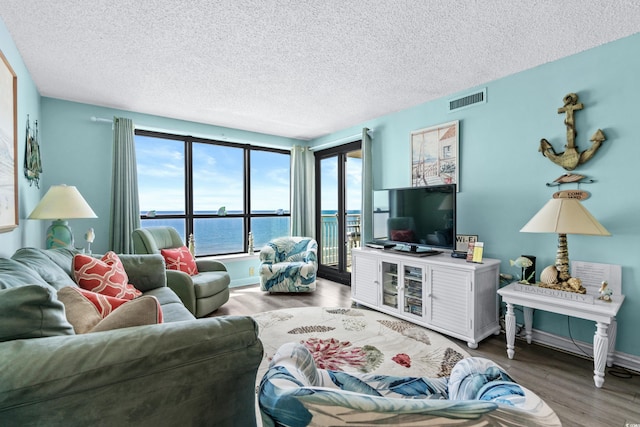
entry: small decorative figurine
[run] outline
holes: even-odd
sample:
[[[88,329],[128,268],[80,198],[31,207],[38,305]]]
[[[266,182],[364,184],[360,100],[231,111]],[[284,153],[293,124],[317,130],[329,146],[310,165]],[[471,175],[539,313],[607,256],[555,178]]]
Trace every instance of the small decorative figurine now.
[[[540,276],[540,278],[541,282],[548,285],[552,285],[557,283],[558,279],[558,273],[557,269],[554,265],[550,265],[545,268],[542,272]]]
[[[91,255],[91,243],[93,243],[95,236],[94,230],[95,229],[91,228],[85,233],[84,237],[87,242],[87,254]]]
[[[515,266],[521,268],[523,272],[527,268],[532,266],[533,264],[532,260],[526,257],[521,256],[514,260],[516,261],[512,260],[509,261],[511,266]],[[532,278],[535,273],[535,271],[530,274],[530,276],[526,278],[522,276],[522,280],[520,280],[520,283],[525,284],[530,284],[529,280]]]
[[[254,240],[252,232],[249,232],[248,237],[248,252],[250,255],[254,254]]]
[[[608,283],[607,281],[603,281],[600,288],[599,289],[599,293],[600,295],[598,299],[608,302],[612,302],[612,296],[613,292],[610,287],[609,289],[608,287]]]
[[[193,234],[192,232],[189,236],[188,243],[188,249],[192,256],[195,256],[195,239]]]

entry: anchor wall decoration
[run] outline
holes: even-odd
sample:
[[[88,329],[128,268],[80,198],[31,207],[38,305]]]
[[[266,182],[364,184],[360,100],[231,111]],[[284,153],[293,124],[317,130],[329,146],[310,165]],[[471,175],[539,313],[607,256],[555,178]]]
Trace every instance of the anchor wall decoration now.
[[[539,151],[553,162],[567,170],[572,171],[578,166],[585,163],[593,157],[602,144],[606,139],[604,133],[599,129],[594,133],[590,140],[592,143],[591,147],[580,153],[575,143],[575,138],[577,134],[574,121],[574,112],[583,109],[583,104],[578,102],[578,95],[574,93],[570,93],[563,98],[564,106],[558,109],[558,114],[566,113],[566,117],[564,121],[567,129],[567,144],[563,153],[556,153],[552,145],[545,139],[541,139]]]

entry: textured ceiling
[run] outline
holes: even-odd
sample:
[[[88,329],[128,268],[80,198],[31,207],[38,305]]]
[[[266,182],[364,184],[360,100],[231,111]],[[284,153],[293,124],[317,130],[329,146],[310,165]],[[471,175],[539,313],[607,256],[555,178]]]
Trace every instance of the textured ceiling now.
[[[457,92],[639,32],[640,28],[640,2],[633,0],[529,0],[432,0],[428,1],[338,0],[220,0],[1,0],[0,14],[42,96],[295,138],[311,139],[375,118]]]

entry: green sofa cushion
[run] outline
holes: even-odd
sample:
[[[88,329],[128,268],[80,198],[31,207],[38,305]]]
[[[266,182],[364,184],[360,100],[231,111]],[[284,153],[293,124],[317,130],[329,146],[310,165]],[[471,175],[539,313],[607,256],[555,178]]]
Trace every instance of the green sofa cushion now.
[[[75,286],[75,283],[68,273],[48,256],[46,252],[42,250],[34,248],[21,248],[16,251],[11,258],[34,270],[43,279],[49,284],[58,290],[66,286]],[[67,260],[69,264],[72,262]]]
[[[56,291],[46,284],[44,286],[38,285],[26,285],[0,290],[0,342],[21,339],[36,338],[75,334],[73,328],[66,318],[63,304],[57,300]]]
[[[0,258],[0,289],[5,289],[22,286],[26,284],[35,284],[44,286],[48,285],[35,271],[17,261],[12,259]]]
[[[72,278],[72,261],[75,254],[80,252],[76,249],[62,248],[53,248],[51,249],[36,249],[44,253],[48,257],[61,268]]]

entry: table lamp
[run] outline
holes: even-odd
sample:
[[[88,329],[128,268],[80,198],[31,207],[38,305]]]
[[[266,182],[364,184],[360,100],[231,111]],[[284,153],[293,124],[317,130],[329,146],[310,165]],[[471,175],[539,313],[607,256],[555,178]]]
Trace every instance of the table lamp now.
[[[46,239],[46,249],[61,247],[73,247],[74,241],[73,234],[68,224],[67,219],[91,218],[97,218],[97,216],[79,192],[75,186],[59,185],[53,185],[47,192],[29,216],[28,219],[52,219],[52,223],[47,230]]]
[[[589,212],[578,199],[570,198],[555,198],[548,201],[542,208],[520,231],[524,232],[545,233],[558,233],[558,246],[555,263],[560,281],[565,282],[571,278],[569,271],[569,262],[567,240],[567,234],[610,236],[611,235]]]

